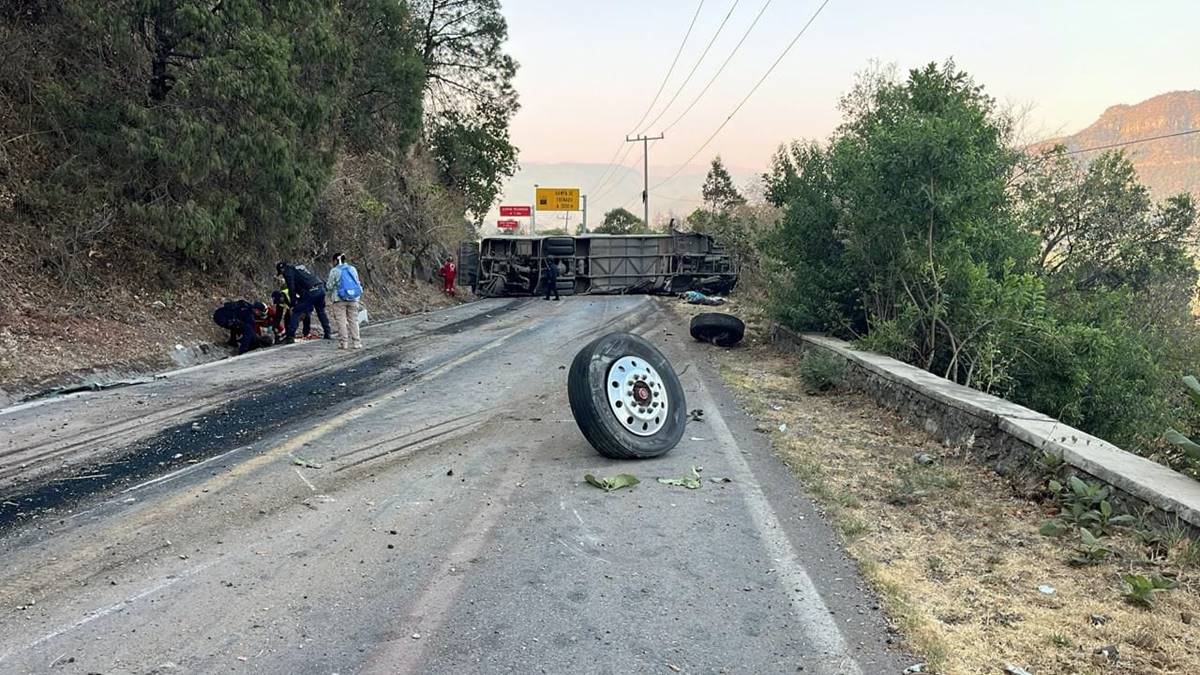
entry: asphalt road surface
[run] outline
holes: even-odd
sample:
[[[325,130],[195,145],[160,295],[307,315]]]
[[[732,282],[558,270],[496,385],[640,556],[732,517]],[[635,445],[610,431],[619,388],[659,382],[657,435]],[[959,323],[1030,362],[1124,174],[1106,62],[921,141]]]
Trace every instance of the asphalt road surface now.
[[[886,623],[824,521],[719,381],[709,346],[692,342],[684,322],[653,297],[616,296],[484,301],[371,327],[360,352],[337,352],[329,342],[299,344],[173,373],[150,383],[38,402],[0,412],[0,673],[796,673],[861,674],[900,673],[910,662],[889,647]],[[703,421],[690,422],[682,443],[662,458],[635,462],[608,461],[594,452],[575,426],[566,400],[566,368],[576,351],[592,338],[619,329],[641,334],[665,352],[683,381],[688,407],[704,409]],[[634,472],[642,484],[606,494],[582,481],[585,474],[607,475]],[[708,478],[698,491],[663,485],[653,479],[683,475],[694,465]]]

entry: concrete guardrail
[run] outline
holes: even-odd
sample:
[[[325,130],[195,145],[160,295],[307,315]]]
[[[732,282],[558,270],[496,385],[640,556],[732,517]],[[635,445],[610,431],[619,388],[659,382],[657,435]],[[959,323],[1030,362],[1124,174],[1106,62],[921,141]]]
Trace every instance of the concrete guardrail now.
[[[771,341],[784,350],[796,352],[818,349],[848,361],[847,384],[870,394],[880,405],[895,411],[920,426],[943,443],[960,446],[1001,473],[1013,477],[1037,474],[1037,460],[1044,451],[1060,456],[1077,475],[1101,481],[1115,488],[1114,507],[1129,513],[1153,506],[1160,524],[1177,519],[1200,531],[1200,482],[1167,467],[1124,450],[1041,413],[988,394],[952,382],[921,369],[889,357],[857,349],[845,341],[813,334],[799,334],[781,326],[774,326]]]

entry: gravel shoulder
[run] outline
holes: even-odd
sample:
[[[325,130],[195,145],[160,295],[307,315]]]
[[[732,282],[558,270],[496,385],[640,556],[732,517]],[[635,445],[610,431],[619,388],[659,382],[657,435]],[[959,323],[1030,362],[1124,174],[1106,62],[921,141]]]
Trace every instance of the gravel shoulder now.
[[[801,376],[801,358],[779,353],[761,341],[761,330],[745,347],[721,353],[720,370],[742,404],[758,421],[757,429],[834,524],[847,549],[882,601],[894,627],[930,672],[984,675],[1015,665],[1034,673],[1200,673],[1200,580],[1196,576],[1200,545],[1182,531],[1147,543],[1148,533],[1135,524],[1102,539],[1111,553],[1099,564],[1079,565],[1070,560],[1078,555],[1079,535],[1053,539],[1039,535],[1039,526],[1060,509],[1044,492],[1016,488],[990,470],[974,464],[956,448],[943,447],[861,395],[844,391],[811,395]],[[1176,579],[1180,588],[1160,594],[1151,610],[1126,603],[1125,573]]]

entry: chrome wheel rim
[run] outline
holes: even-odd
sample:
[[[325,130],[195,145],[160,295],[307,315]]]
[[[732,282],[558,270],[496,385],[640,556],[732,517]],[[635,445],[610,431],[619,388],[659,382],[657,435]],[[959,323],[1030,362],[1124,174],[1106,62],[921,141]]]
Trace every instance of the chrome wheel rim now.
[[[666,388],[658,372],[643,359],[626,355],[614,362],[608,372],[605,385],[610,409],[623,428],[638,436],[650,436],[660,431],[666,422],[669,408],[669,399]]]

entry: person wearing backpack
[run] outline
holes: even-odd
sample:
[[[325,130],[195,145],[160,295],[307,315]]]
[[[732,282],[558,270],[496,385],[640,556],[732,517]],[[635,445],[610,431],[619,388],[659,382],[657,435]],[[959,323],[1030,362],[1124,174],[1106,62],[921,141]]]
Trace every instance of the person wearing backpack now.
[[[295,332],[301,317],[315,310],[324,333],[324,339],[332,339],[332,332],[326,310],[326,285],[305,267],[292,265],[281,261],[276,266],[277,273],[283,278],[288,290],[288,298],[292,307],[291,315],[287,322],[285,337],[282,343],[289,344],[294,342]]]
[[[329,273],[326,285],[333,316],[333,320],[336,325],[340,349],[359,349],[363,348],[358,322],[359,304],[363,291],[358,272],[355,267],[345,262],[345,256],[339,253],[333,260],[333,266]]]

